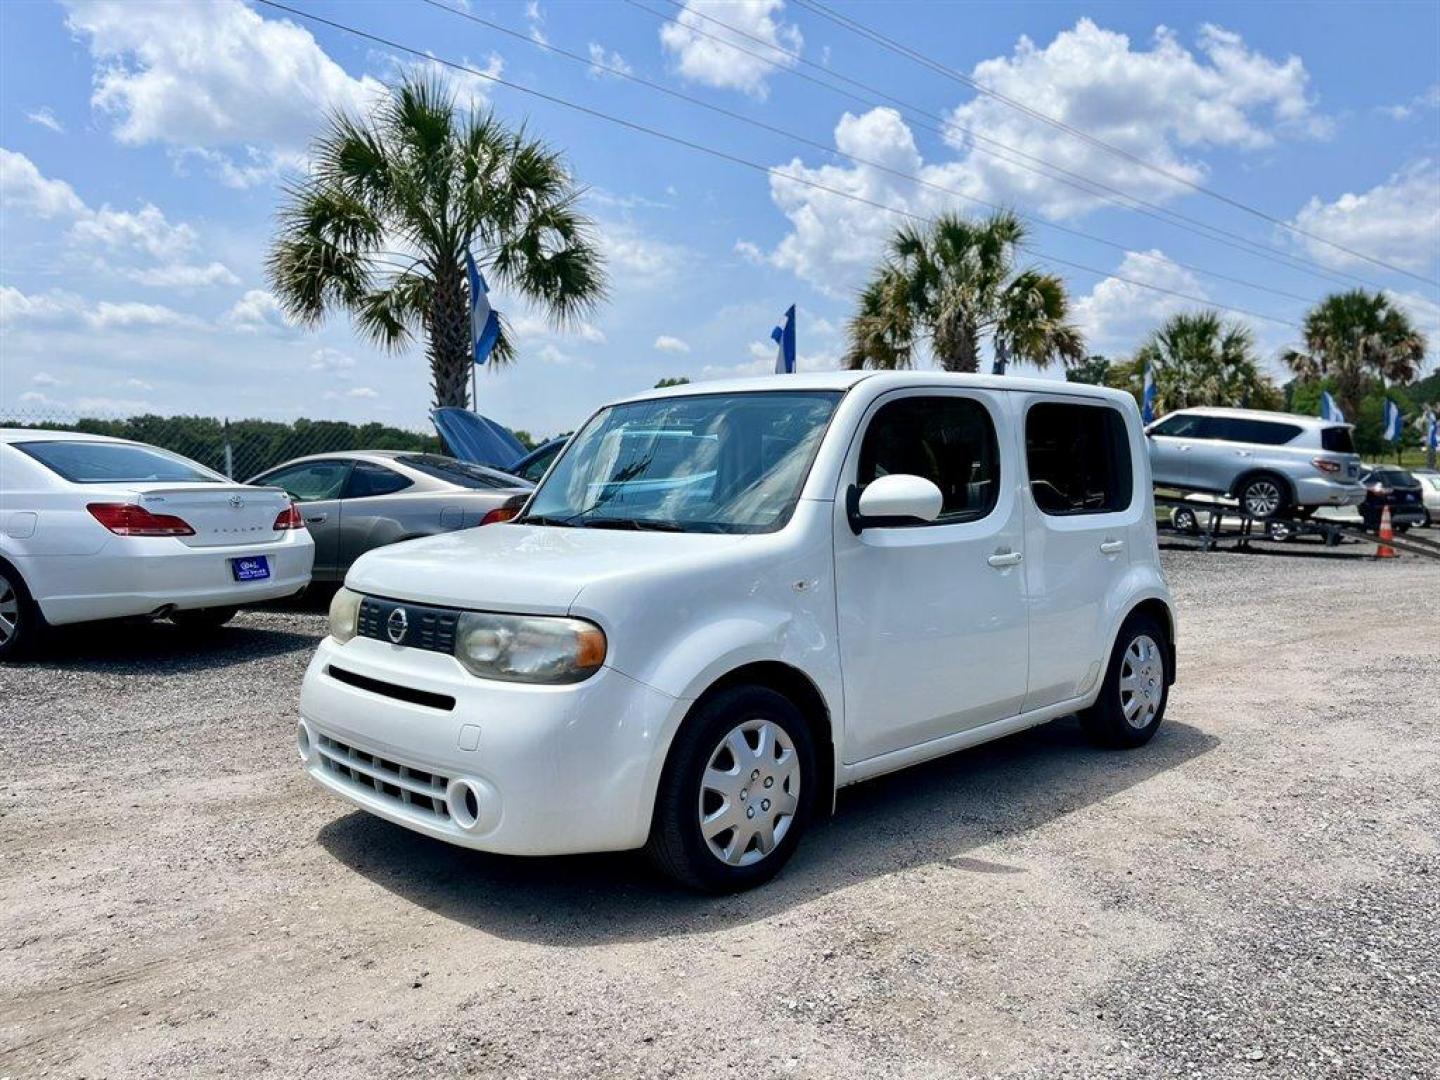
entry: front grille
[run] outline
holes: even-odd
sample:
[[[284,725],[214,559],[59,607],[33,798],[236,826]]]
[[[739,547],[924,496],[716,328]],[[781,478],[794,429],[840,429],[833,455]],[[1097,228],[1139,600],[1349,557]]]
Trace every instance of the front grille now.
[[[333,665],[327,665],[326,672],[333,679],[366,691],[406,702],[440,710],[449,711],[455,709],[456,701],[454,697],[422,690],[361,675]]]
[[[322,765],[326,770],[375,793],[411,809],[448,823],[450,818],[445,796],[449,778],[397,762],[352,744],[347,744],[321,733],[315,741]]]
[[[361,602],[357,624],[357,635],[409,647],[453,654],[456,628],[460,614],[458,610],[394,601],[366,596]],[[397,610],[403,613],[403,631],[395,634],[401,624],[394,614]]]

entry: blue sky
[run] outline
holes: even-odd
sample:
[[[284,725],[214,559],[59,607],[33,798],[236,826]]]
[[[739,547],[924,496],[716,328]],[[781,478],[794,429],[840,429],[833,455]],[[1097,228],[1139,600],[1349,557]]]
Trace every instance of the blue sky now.
[[[1030,256],[1062,272],[1093,350],[1124,357],[1164,315],[1198,305],[1133,283],[1144,282],[1278,320],[1249,319],[1267,359],[1293,339],[1306,302],[1339,285],[1317,274],[1356,275],[1396,296],[1439,345],[1440,277],[1440,6],[1432,4],[833,3],[834,7],[998,91],[1270,215],[1410,273],[1378,267],[1204,196],[862,39],[793,0],[637,2],[679,20],[668,24],[625,0],[444,0],[519,32],[517,40],[413,0],[340,4],[297,0],[293,6],[873,202],[923,215],[948,207],[983,212],[966,194],[1101,238],[1106,244],[1036,225]],[[358,108],[419,62],[411,56],[241,0],[92,2],[0,4],[0,409],[42,416],[150,411],[289,418],[303,415],[424,426],[430,391],[422,350],[386,355],[356,337],[342,314],[315,332],[288,325],[270,297],[262,267],[282,183],[303,173],[306,144],[328,108]],[[480,376],[481,411],[539,434],[571,428],[602,401],[680,374],[696,379],[767,370],[769,331],[786,305],[798,303],[800,367],[835,367],[853,293],[898,218],[877,208],[659,141],[453,71],[456,90],[564,148],[587,194],[612,277],[611,300],[585,325],[562,335],[501,292],[491,297],[518,331],[520,362]],[[1017,151],[1312,264],[1314,272],[1180,230],[1013,163]],[[847,158],[716,115],[535,47],[537,38],[852,155]],[[798,77],[842,74],[905,104],[905,109],[859,103]],[[699,28],[771,56],[769,65],[695,32]],[[699,15],[745,30],[743,40]],[[1261,284],[1278,295],[1200,272]],[[805,58],[808,68],[754,38]]]

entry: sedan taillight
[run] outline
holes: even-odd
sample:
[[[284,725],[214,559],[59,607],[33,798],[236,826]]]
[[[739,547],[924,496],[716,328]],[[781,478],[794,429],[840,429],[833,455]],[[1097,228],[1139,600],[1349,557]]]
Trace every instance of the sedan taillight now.
[[[194,535],[194,530],[187,522],[176,516],[155,514],[140,506],[124,503],[93,503],[86,506],[89,513],[112,533],[124,536],[181,536]]]
[[[511,520],[517,516],[521,508],[520,506],[502,506],[488,511],[482,518],[478,525],[485,526]]]
[[[1323,472],[1334,474],[1341,472],[1343,467],[1341,463],[1331,460],[1318,457],[1312,460],[1312,465]]]
[[[304,522],[301,514],[296,505],[292,502],[276,518],[272,528],[276,531],[298,529],[304,528]]]

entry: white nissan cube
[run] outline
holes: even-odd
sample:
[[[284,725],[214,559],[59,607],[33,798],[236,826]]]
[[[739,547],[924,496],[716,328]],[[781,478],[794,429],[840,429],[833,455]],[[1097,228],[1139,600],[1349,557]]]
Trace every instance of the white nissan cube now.
[[[434,838],[490,852],[532,856],[645,848],[659,868],[687,885],[718,892],[754,886],[776,873],[840,787],[1077,712],[1091,736],[1108,747],[1140,747],[1159,727],[1175,672],[1174,618],[1158,558],[1148,459],[1138,410],[1126,393],[1076,384],[953,374],[849,372],[775,377],[659,390],[600,409],[570,441],[517,521],[389,546],[359,558],[330,609],[330,629],[305,675],[297,734],[299,755],[314,780],[367,811]]]
[[[218,627],[234,615],[238,605],[293,595],[309,583],[315,547],[294,504],[279,490],[241,485],[189,459],[143,443],[71,432],[0,428],[0,660],[22,653],[46,626],[127,617],[167,617],[192,630]]]

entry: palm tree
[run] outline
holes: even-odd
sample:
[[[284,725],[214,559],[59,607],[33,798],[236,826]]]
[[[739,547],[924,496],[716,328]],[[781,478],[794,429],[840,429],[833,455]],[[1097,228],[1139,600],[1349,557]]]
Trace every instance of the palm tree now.
[[[1407,383],[1416,377],[1427,350],[1427,341],[1406,313],[1397,308],[1383,293],[1359,289],[1327,296],[1308,312],[1303,323],[1303,348],[1285,350],[1281,360],[1301,379],[1316,380],[1326,377],[1333,378],[1340,407],[1350,421],[1356,420],[1368,380],[1377,376],[1389,382]]]
[[[1262,408],[1275,407],[1281,398],[1277,387],[1259,371],[1252,330],[1240,323],[1225,323],[1216,310],[1175,314],[1152,332],[1136,354],[1130,369],[1130,379],[1139,382],[1148,367],[1154,371],[1158,403],[1164,411],[1199,406],[1240,406]]]
[[[360,333],[389,350],[399,350],[423,332],[436,405],[466,405],[472,358],[465,253],[473,249],[479,266],[502,288],[538,306],[555,326],[566,326],[593,308],[605,295],[605,277],[591,222],[575,208],[580,193],[560,155],[521,130],[511,130],[492,113],[460,112],[452,95],[433,79],[405,81],[364,120],[337,113],[313,147],[311,177],[288,188],[266,269],[280,305],[298,322],[315,326],[334,310],[346,309]],[[503,330],[491,358],[501,364],[514,359],[514,346]]]
[[[886,256],[860,294],[857,310],[847,327],[846,363],[850,368],[906,368],[913,365],[916,346],[923,341],[945,370],[974,372],[979,369],[981,342],[988,334],[994,353],[996,373],[1003,373],[1011,360],[1026,360],[1043,367],[1053,360],[1078,361],[1084,356],[1081,334],[1068,320],[1069,302],[1062,279],[1034,269],[1016,270],[1016,257],[1027,236],[1024,224],[1012,212],[999,211],[979,223],[955,214],[944,214],[926,229],[909,224],[896,230]]]

